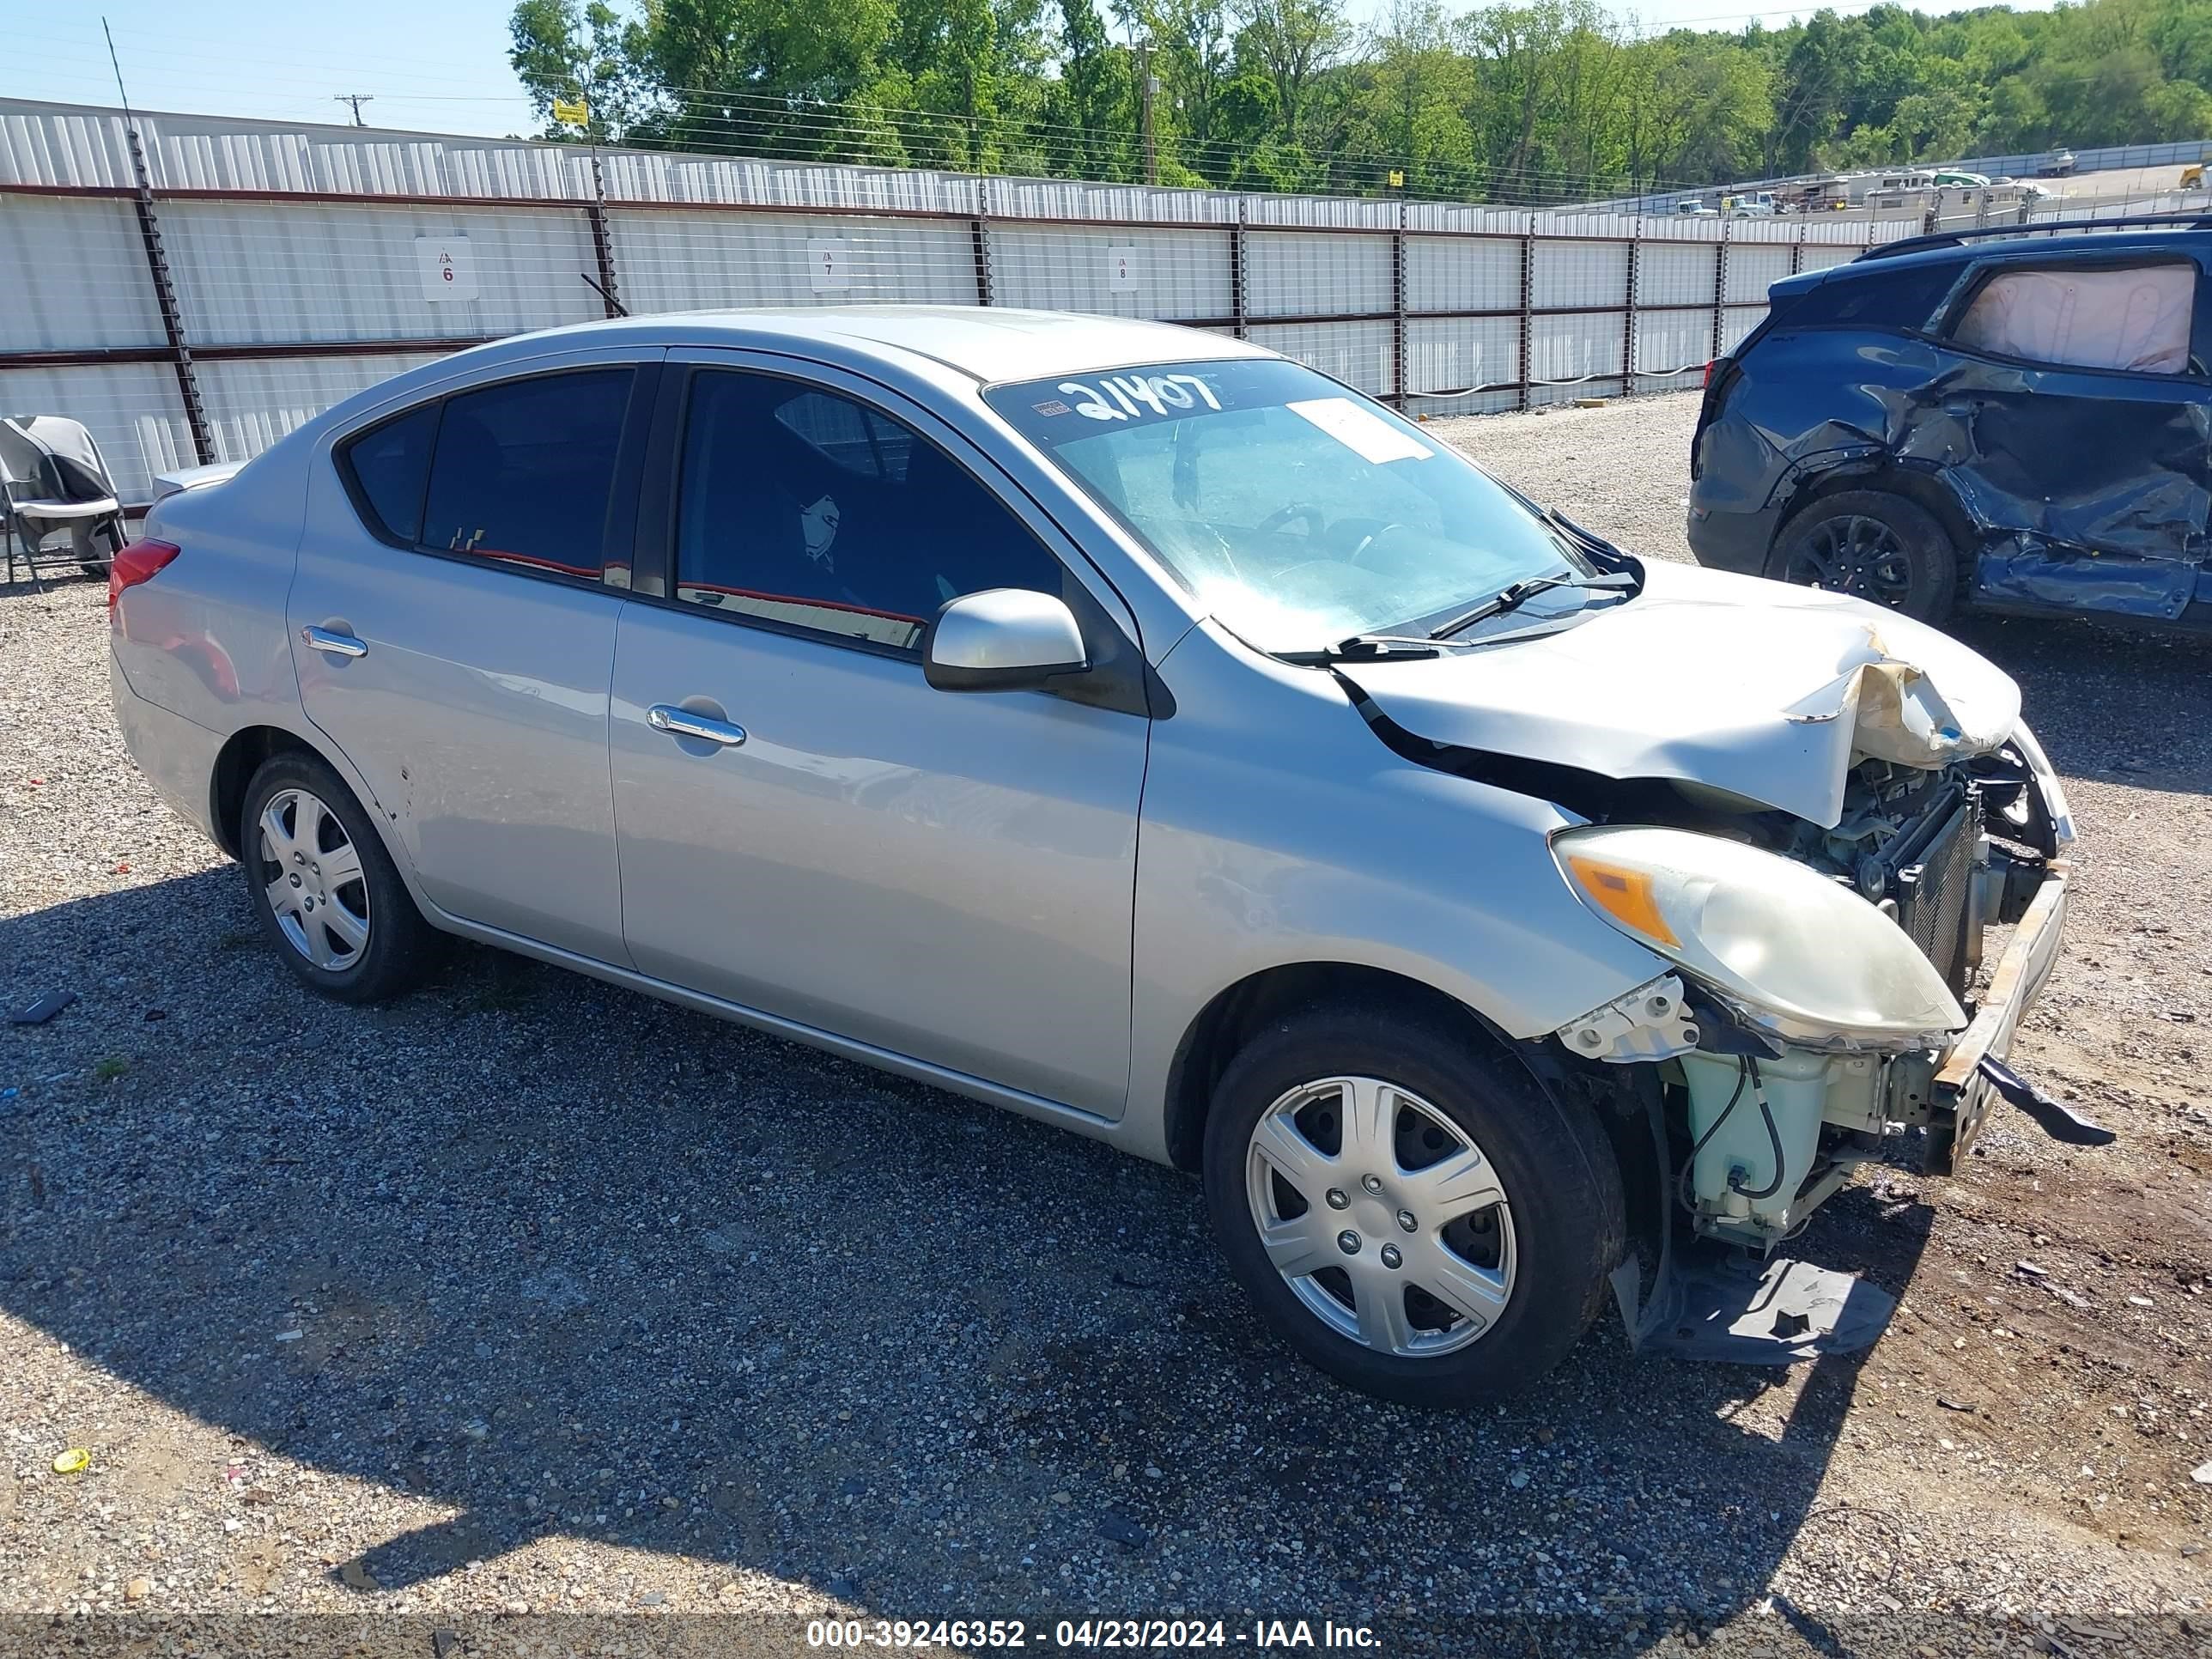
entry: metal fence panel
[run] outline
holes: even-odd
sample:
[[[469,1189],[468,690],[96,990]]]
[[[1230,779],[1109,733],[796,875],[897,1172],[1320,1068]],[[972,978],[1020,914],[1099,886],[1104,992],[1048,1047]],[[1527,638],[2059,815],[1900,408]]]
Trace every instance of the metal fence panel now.
[[[1791,248],[1787,245],[1731,243],[1729,248],[1724,299],[1733,303],[1765,301],[1770,284],[1791,274]]]
[[[1626,297],[1629,245],[1624,240],[1536,241],[1532,251],[1531,305],[1540,307],[1574,306],[1622,306]],[[1613,331],[1617,337],[1620,330],[1616,323]]]
[[[633,313],[747,306],[828,306],[869,301],[969,305],[979,303],[975,241],[969,222],[622,209],[608,212],[609,230],[623,301]]]
[[[23,197],[10,198],[0,213],[0,350],[76,349],[160,344],[166,339],[133,208],[120,199]]]
[[[1691,373],[1702,374],[1704,365],[1712,357],[1712,315],[1709,310],[1646,311],[1639,313],[1637,323],[1636,367],[1638,390],[1661,389],[1644,383]]]
[[[197,344],[486,337],[602,318],[605,306],[582,274],[596,270],[589,228],[580,210],[555,209],[483,210],[406,205],[368,206],[312,202],[169,201],[161,206],[161,225],[176,281],[188,337]],[[446,297],[419,245],[465,246],[470,279],[455,290],[476,298]]]
[[[1393,307],[1392,250],[1389,237],[1342,234],[1302,236],[1254,231],[1246,237],[1248,307],[1253,317],[1381,313]]]
[[[1714,296],[1717,249],[1712,244],[1659,241],[1639,246],[1635,301],[1642,307],[1710,303]]]
[[[1370,322],[1254,325],[1248,335],[1252,341],[1299,360],[1361,391],[1375,396],[1389,396],[1395,389],[1392,325],[1387,321]]]
[[[1616,390],[1623,370],[1624,331],[1620,313],[1536,316],[1529,325],[1529,403],[1535,404],[1564,401],[1579,396],[1601,395],[1607,390]]]
[[[1516,402],[1521,371],[1518,318],[1415,319],[1407,327],[1407,390],[1419,397],[1411,407],[1423,412],[1467,412],[1461,404],[1486,399]]]
[[[1230,234],[1219,229],[1171,231],[1066,227],[1032,227],[995,221],[986,228],[993,304],[1127,316],[1190,319],[1222,319],[1233,315]]]
[[[1416,234],[1407,238],[1407,306],[1413,312],[1457,310],[1500,310],[1517,308],[1522,301],[1522,248],[1516,240],[1480,236],[1425,236]]]

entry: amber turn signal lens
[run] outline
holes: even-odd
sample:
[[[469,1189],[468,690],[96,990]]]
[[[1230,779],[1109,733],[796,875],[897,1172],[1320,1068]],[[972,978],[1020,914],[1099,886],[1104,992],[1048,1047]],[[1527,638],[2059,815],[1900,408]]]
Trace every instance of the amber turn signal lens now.
[[[1680,941],[1659,912],[1650,876],[1641,871],[1624,867],[1582,854],[1568,854],[1565,862],[1594,903],[1629,928],[1666,945],[1677,945]]]

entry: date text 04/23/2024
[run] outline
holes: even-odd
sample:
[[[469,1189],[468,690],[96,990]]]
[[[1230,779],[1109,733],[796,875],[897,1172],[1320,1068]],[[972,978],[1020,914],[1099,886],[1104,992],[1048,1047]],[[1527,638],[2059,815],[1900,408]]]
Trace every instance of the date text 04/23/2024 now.
[[[1060,1650],[1168,1650],[1242,1647],[1257,1652],[1328,1649],[1376,1650],[1380,1645],[1370,1627],[1323,1620],[1267,1619],[1234,1627],[1224,1620],[1088,1618],[1057,1620],[1048,1628],[1018,1620],[854,1620],[809,1621],[805,1635],[809,1647],[858,1649],[1018,1648],[1050,1646]]]

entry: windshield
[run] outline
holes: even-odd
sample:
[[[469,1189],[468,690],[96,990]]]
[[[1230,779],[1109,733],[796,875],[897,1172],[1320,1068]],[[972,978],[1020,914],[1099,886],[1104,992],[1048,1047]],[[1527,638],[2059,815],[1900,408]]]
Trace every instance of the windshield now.
[[[1262,650],[1304,652],[1358,635],[1420,633],[1522,580],[1589,575],[1595,568],[1570,541],[1446,444],[1302,364],[1267,359],[1170,363],[1091,376],[1004,385],[987,391],[987,402],[1123,522],[1225,626]],[[1558,587],[1528,617],[1572,610],[1592,596]]]

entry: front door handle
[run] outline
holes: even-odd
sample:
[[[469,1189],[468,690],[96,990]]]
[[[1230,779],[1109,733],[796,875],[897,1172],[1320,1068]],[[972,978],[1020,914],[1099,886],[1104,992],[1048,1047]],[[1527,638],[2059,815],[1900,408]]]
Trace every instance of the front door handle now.
[[[350,659],[357,659],[366,654],[368,647],[364,642],[350,634],[341,633],[315,626],[306,626],[301,630],[303,641],[311,648],[319,652]]]
[[[653,729],[676,736],[693,738],[726,746],[741,745],[745,740],[745,730],[732,722],[703,715],[678,706],[658,703],[648,708],[647,722]]]

